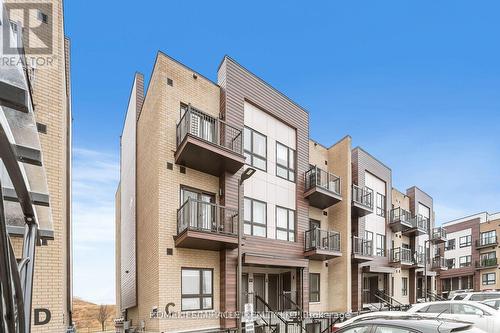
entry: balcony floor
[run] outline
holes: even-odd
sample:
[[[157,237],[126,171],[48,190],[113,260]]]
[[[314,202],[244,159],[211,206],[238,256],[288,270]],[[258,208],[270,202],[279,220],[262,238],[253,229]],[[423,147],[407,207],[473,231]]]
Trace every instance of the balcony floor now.
[[[304,256],[312,260],[320,260],[322,261],[331,259],[342,256],[342,254],[340,251],[336,251],[323,249],[312,249],[304,252]]]
[[[402,234],[406,236],[411,236],[415,235],[416,236],[420,236],[425,234],[428,232],[424,229],[416,227],[413,227],[402,231]]]
[[[352,261],[359,263],[367,262],[370,261],[374,260],[374,256],[372,255],[357,254],[353,253],[352,256]]]
[[[314,186],[304,193],[304,197],[309,200],[310,205],[320,209],[324,209],[329,207],[342,200],[342,196],[325,189],[319,186]]]
[[[366,206],[355,201],[352,201],[352,210],[354,214],[358,217],[362,217],[367,215],[373,213],[373,208],[370,208]]]
[[[203,172],[216,176],[219,176],[226,171],[235,174],[244,164],[245,160],[244,156],[223,147],[204,140],[190,134],[187,134],[175,153],[175,163],[181,165]]]
[[[208,232],[190,229],[186,229],[180,234],[174,237],[176,247],[181,248],[202,249],[207,250],[211,250],[232,249],[237,248],[238,244],[238,238],[236,235],[217,233]]]
[[[392,231],[395,232],[405,232],[411,228],[413,228],[412,227],[411,223],[403,220],[397,220],[395,221],[390,223],[389,226],[390,226]]]

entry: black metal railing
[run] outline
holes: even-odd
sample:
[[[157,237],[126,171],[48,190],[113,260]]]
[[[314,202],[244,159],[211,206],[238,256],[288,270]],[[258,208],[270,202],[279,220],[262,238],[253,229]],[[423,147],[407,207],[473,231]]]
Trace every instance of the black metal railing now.
[[[493,267],[498,265],[498,258],[484,258],[476,262],[476,268],[480,268]]]
[[[401,222],[410,224],[412,220],[411,212],[401,208],[402,207],[398,207],[393,209],[390,211],[390,222],[393,223]]]
[[[328,172],[317,167],[313,165],[305,174],[305,191],[307,191],[315,186],[322,188],[338,195],[341,195],[341,179],[337,176],[332,173]]]
[[[482,237],[481,235],[480,239],[476,240],[476,247],[489,246],[498,244],[498,241],[496,236],[494,236]]]
[[[445,229],[441,227],[436,227],[432,229],[431,239],[435,240],[440,239],[446,239],[447,235],[447,233]]]
[[[325,250],[330,251],[340,251],[340,233],[333,231],[328,231],[320,229],[315,228],[307,231],[305,231],[305,251],[317,249]]]
[[[416,251],[414,255],[415,257],[415,264],[418,266],[424,266],[426,261],[425,258],[425,254],[420,252]]]
[[[427,231],[428,229],[429,222],[428,218],[425,217],[421,215],[416,215],[412,220],[412,226],[419,229]]]
[[[221,206],[208,202],[193,199],[189,198],[177,211],[177,233],[180,234],[186,229],[206,232],[228,234],[233,235],[237,235],[238,212],[234,209]]]
[[[432,258],[431,265],[432,269],[443,269],[447,268],[446,262],[444,257],[440,256],[435,256],[437,257]]]
[[[188,134],[221,147],[223,147],[235,153],[242,154],[242,130],[228,124],[224,121],[204,113],[190,106],[189,105],[187,110],[181,118],[176,129],[177,146],[178,148]]]
[[[390,250],[390,258],[391,262],[395,262],[411,264],[414,262],[411,249],[403,248],[398,247]]]
[[[366,240],[360,237],[354,236],[353,235],[352,248],[353,254],[368,256],[373,256],[373,241],[369,240]]]
[[[357,185],[353,184],[352,187],[352,193],[353,201],[368,208],[369,209],[373,210],[373,190],[367,187],[363,188]]]

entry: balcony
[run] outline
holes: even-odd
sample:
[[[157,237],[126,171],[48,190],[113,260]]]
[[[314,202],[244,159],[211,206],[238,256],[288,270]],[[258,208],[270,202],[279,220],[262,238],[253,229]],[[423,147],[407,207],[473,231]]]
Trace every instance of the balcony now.
[[[352,243],[352,260],[356,262],[363,262],[370,261],[374,259],[373,252],[373,241],[364,239],[359,237],[353,236]]]
[[[319,260],[328,260],[333,258],[342,256],[340,245],[340,233],[332,231],[328,231],[319,229],[314,229],[305,231],[305,246],[304,255],[310,259]]]
[[[367,187],[363,188],[357,185],[353,184],[352,187],[352,205],[353,211],[357,217],[361,217],[373,213],[373,190]]]
[[[238,239],[237,235],[238,229],[238,210],[229,208],[206,202],[189,198],[178,210],[177,215],[177,236],[174,237],[176,247],[183,248],[201,249],[210,250],[218,250],[227,248],[232,249],[238,247]]]
[[[447,270],[447,266],[445,258],[441,256],[437,256],[433,258],[431,264],[431,269],[434,271],[440,271]]]
[[[441,227],[435,227],[437,228],[433,228],[430,239],[431,242],[435,244],[445,243],[447,240],[447,234],[445,229]]]
[[[212,175],[219,176],[225,172],[235,173],[243,166],[245,159],[242,153],[242,131],[232,126],[221,120],[208,115],[189,106],[188,109],[182,117],[176,128],[177,149],[175,153],[175,163]]]
[[[414,261],[411,249],[403,248],[399,248],[399,247],[390,250],[390,255],[389,259],[391,264],[396,265],[402,267],[410,267],[414,265]]]
[[[420,215],[419,215],[412,217],[410,221],[411,227],[402,231],[402,235],[403,234],[407,236],[419,236],[425,234],[427,234],[428,230],[428,226],[429,222],[428,219]]]
[[[390,226],[393,232],[402,232],[407,230],[413,227],[411,213],[408,211],[399,207],[395,208],[390,211]]]
[[[494,268],[498,267],[498,258],[486,258],[484,259],[479,260],[481,261],[476,261],[476,269],[481,269]]]
[[[487,237],[480,237],[480,239],[478,240],[476,240],[476,249],[481,249],[491,247],[496,247],[498,244],[498,240],[496,236],[491,236]]]
[[[341,182],[340,178],[333,174],[316,167],[311,167],[305,174],[305,190],[304,197],[308,199],[311,206],[321,209],[327,208],[342,200],[341,193]]]
[[[425,254],[423,253],[415,252],[414,256],[415,258],[414,263],[414,267],[418,268],[419,267],[424,267],[425,265],[426,260],[425,259]]]

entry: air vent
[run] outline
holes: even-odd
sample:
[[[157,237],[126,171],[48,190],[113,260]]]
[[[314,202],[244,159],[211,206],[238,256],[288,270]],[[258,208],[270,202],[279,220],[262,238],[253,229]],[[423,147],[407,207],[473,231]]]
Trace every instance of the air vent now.
[[[37,122],[36,125],[37,125],[37,129],[39,133],[46,134],[47,132],[47,125],[40,123]]]
[[[173,86],[173,80],[171,78],[167,78],[167,83],[169,86]]]
[[[167,248],[166,253],[166,254],[170,256],[173,255],[173,248]]]
[[[323,211],[323,215],[326,216],[328,216],[328,213],[325,211]]]
[[[169,170],[173,170],[173,164],[169,162],[167,162],[167,169]]]
[[[180,173],[185,174],[186,172],[186,168],[184,166],[180,166]]]

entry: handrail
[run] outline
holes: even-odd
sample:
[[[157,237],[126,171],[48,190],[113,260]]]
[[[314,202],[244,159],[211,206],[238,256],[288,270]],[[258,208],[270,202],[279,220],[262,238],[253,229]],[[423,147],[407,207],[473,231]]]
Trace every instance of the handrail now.
[[[179,147],[187,135],[192,135],[198,138],[211,143],[228,149],[241,155],[243,151],[242,138],[242,130],[230,125],[223,120],[209,115],[188,105],[188,109],[181,118],[179,122],[176,126],[176,141],[177,147]]]
[[[237,222],[238,210],[222,206],[212,203],[191,198],[188,198],[177,211],[177,233],[181,234],[184,230],[189,229],[214,233],[219,233],[233,235],[237,235]]]
[[[434,239],[445,238],[446,240],[447,234],[446,230],[442,227],[435,227],[434,229],[433,227],[432,235],[431,239]]]
[[[498,265],[498,258],[484,258],[477,261],[476,262],[476,267],[478,268],[495,266]]]
[[[395,207],[397,208],[393,208],[390,212],[390,223],[400,222],[404,222],[411,223],[412,218],[411,216],[411,212],[400,207]]]
[[[331,332],[331,328],[339,321],[340,321],[340,316],[336,318],[335,319],[335,320],[328,325],[323,331],[320,332],[323,333]]]
[[[413,263],[414,261],[412,257],[412,253],[411,249],[410,249],[398,247],[396,248],[391,249],[390,254],[390,258],[392,262],[402,262]]]
[[[497,238],[497,236],[490,236],[486,237],[480,237],[480,239],[476,240],[476,247],[483,246],[494,245],[498,243]]]
[[[287,325],[288,323],[276,310],[272,309],[272,308],[261,296],[257,295],[255,295],[256,303],[257,305],[257,301],[260,301],[264,306],[265,307],[279,319],[283,324]]]
[[[340,251],[340,241],[341,243],[340,233],[335,231],[328,231],[317,228],[305,231],[305,251],[317,249],[321,249],[333,251]]]
[[[316,166],[312,166],[309,170],[305,172],[304,176],[305,182],[305,191],[307,191],[315,186],[323,188],[338,195],[341,195],[341,178],[332,173],[319,168]]]
[[[436,256],[432,259],[432,263],[431,267],[434,268],[442,268],[447,267],[445,260],[445,258],[441,256]]]
[[[352,195],[353,201],[367,207],[367,208],[372,209],[373,209],[373,190],[367,187],[363,188],[355,184],[352,184]]]
[[[292,291],[288,292],[283,291],[281,294],[283,297],[284,298],[293,305],[295,306],[295,311],[299,311],[302,315],[303,311],[302,308],[294,301],[292,299],[289,295],[288,297],[289,293],[291,295]]]

